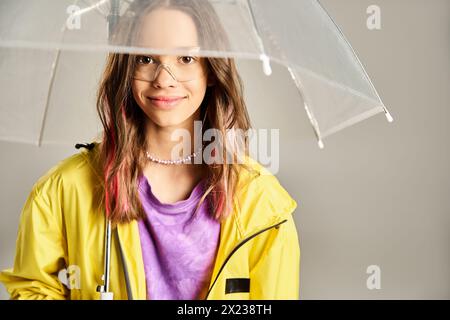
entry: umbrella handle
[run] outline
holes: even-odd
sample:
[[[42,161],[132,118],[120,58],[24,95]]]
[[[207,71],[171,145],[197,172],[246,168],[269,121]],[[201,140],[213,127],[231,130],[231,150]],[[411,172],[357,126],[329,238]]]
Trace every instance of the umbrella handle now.
[[[113,293],[111,292],[101,292],[100,295],[100,300],[113,300]]]
[[[105,243],[104,250],[105,248],[104,257],[104,273],[102,277],[103,283],[97,287],[97,291],[100,292],[100,300],[113,300],[113,292],[109,292],[109,283],[110,267],[111,245],[111,221],[106,217],[105,226]]]

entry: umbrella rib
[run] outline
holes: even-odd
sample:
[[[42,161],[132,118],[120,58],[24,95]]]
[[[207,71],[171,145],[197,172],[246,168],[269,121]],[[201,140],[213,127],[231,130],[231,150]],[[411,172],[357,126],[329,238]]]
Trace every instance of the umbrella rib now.
[[[331,80],[324,75],[307,68],[305,68],[297,64],[293,65],[295,69],[300,70],[306,74],[319,80],[325,82],[331,86],[338,88],[342,90],[345,90],[359,97],[370,101],[374,101],[374,99],[373,99],[359,91],[352,88],[347,85],[339,83],[335,81]]]
[[[311,125],[313,127],[314,133],[318,141],[318,145],[320,149],[324,149],[324,145],[322,140],[320,131],[317,120],[315,118],[312,112],[309,110],[307,100],[301,88],[303,87],[300,81],[295,75],[291,67],[287,65],[287,68],[293,80],[296,85],[297,90],[299,93],[303,101],[304,107]]]
[[[105,13],[100,10],[99,7],[103,4],[107,2],[109,0],[102,0],[93,5],[91,5],[85,8],[80,10],[76,13],[73,15],[76,15],[81,16],[81,15],[94,9],[99,12],[102,16],[105,16]],[[85,0],[81,0],[87,5],[89,5]]]
[[[38,146],[40,147],[42,142],[43,134],[44,129],[47,117],[47,113],[51,94],[53,88],[56,71],[56,68],[59,62],[59,59],[61,51],[60,49],[57,49],[56,57],[52,65],[51,77],[50,80],[49,88],[47,92],[45,107],[39,135]]]
[[[346,43],[352,52],[354,57],[359,64],[362,69],[363,73],[366,78],[366,79],[370,84],[372,89],[379,100],[380,101],[386,117],[389,122],[393,122],[393,119],[389,112],[385,106],[381,98],[366,71],[363,65],[351,44],[345,36],[338,24],[336,23],[332,17],[321,3],[319,0],[314,1],[321,7],[323,11],[334,25],[338,31],[341,37]]]
[[[251,22],[252,20],[254,34],[256,38],[258,46],[262,53],[261,53],[259,58],[263,63],[263,67],[264,73],[269,76],[272,72],[269,61],[270,61],[270,59],[266,53],[263,41],[262,40],[258,26],[257,26],[253,10],[251,5],[250,0],[246,0],[247,5],[246,7],[250,14]]]
[[[47,118],[47,113],[49,105],[51,93],[52,93],[55,77],[56,73],[56,69],[59,63],[59,61],[61,50],[62,49],[58,48],[56,50],[56,56],[52,64],[51,71],[50,81],[45,102],[44,114],[43,117],[39,134],[38,143],[38,147],[40,147],[42,143],[43,133],[45,126],[45,125]],[[61,39],[60,43],[62,43],[67,27],[66,23],[63,24],[62,30]],[[76,5],[79,1],[80,0],[75,0],[74,5]]]

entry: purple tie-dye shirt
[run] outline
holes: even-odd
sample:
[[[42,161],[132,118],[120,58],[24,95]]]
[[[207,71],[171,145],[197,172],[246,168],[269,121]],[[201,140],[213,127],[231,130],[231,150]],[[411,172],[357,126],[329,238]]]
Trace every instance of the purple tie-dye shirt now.
[[[146,213],[146,218],[138,222],[146,278],[147,292],[147,299],[156,300],[188,300],[205,299],[213,269],[220,236],[220,223],[210,217],[205,200],[199,209],[197,215],[193,217],[195,207],[204,191],[204,180],[200,181],[194,188],[188,198],[172,204],[162,203],[153,195],[148,179],[142,174],[139,178],[139,195]]]

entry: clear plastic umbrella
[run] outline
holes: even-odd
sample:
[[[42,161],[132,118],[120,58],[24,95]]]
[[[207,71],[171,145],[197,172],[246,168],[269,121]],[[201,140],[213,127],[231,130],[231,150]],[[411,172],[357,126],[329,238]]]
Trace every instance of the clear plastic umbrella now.
[[[107,52],[119,52],[137,54],[178,54],[191,53],[192,49],[158,46],[132,30],[139,24],[142,11],[162,2],[172,2],[181,7],[186,1],[194,9],[199,24],[199,45],[195,50],[197,56],[248,58],[261,60],[263,73],[271,75],[271,65],[275,62],[286,67],[301,95],[306,113],[321,148],[325,137],[378,113],[384,112],[388,120],[392,119],[354,51],[339,29],[317,0],[187,0],[167,1],[145,0],[1,0],[0,5],[0,83],[3,98],[0,104],[0,139],[38,144],[70,142],[92,139],[92,132],[100,132],[93,103],[79,104],[80,96],[89,97],[94,104],[95,86],[99,79]],[[212,23],[222,36],[211,33],[208,28]]]

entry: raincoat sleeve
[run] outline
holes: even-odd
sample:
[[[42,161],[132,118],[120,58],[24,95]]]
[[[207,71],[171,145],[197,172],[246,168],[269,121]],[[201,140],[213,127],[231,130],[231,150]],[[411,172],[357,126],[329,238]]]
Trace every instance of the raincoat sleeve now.
[[[67,299],[68,291],[58,279],[58,272],[65,267],[65,248],[62,229],[60,201],[56,190],[47,190],[48,192],[42,193],[34,187],[24,205],[21,215],[16,243],[16,253],[13,268],[5,270],[0,273],[0,280],[5,286],[10,295],[10,299]]]
[[[299,300],[300,274],[300,248],[297,231],[293,217],[289,215],[286,222],[280,225],[278,232],[273,233],[272,240],[269,241],[270,245],[265,250],[257,264],[252,272],[257,280],[257,285],[251,288],[251,299],[260,300]]]

